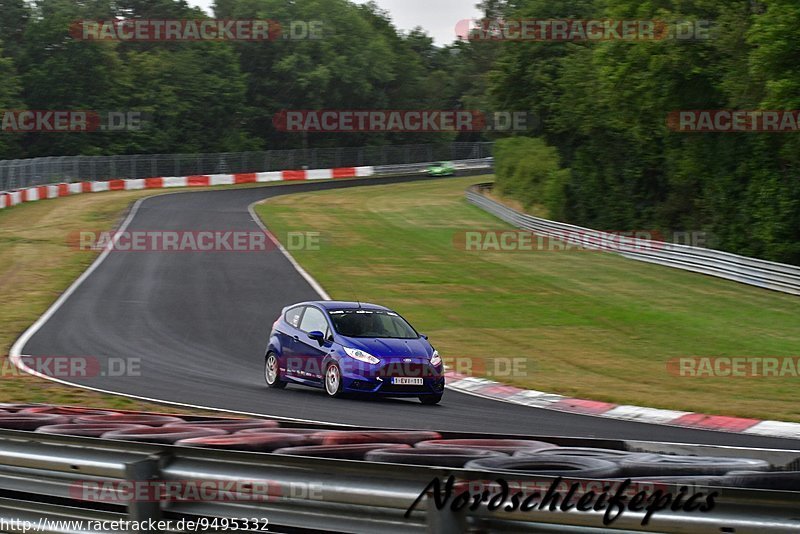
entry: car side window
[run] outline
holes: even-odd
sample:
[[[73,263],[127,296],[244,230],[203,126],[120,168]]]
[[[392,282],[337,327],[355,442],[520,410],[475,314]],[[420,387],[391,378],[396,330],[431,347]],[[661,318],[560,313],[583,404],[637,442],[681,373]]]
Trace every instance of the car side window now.
[[[285,314],[285,321],[290,325],[298,329],[300,322],[303,313],[304,306],[299,306],[288,310]]]
[[[319,331],[325,334],[328,332],[328,323],[323,312],[316,308],[312,307],[307,307],[302,319],[300,330],[306,332]]]

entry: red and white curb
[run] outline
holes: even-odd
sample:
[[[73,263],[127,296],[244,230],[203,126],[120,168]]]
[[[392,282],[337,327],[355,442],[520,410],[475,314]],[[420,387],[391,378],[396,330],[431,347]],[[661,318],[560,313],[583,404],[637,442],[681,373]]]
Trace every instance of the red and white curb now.
[[[447,372],[447,388],[459,392],[510,403],[570,413],[645,423],[689,428],[701,430],[710,430],[776,437],[800,439],[800,423],[795,423],[711,415],[689,412],[617,404],[565,397],[560,395],[533,390],[527,390],[484,379]]]
[[[325,169],[295,170],[249,173],[200,175],[177,177],[160,177],[137,179],[117,179],[105,181],[99,181],[64,183],[38,186],[7,192],[0,192],[0,210],[23,203],[69,196],[78,194],[114,191],[191,187],[207,187],[212,186],[284,181],[322,180],[344,178],[369,177],[375,174],[373,166]]]

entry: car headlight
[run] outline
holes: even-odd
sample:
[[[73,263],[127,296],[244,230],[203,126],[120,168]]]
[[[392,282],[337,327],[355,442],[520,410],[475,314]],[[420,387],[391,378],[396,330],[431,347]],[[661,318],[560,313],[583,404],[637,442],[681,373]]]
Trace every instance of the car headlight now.
[[[352,358],[357,360],[363,362],[371,364],[376,364],[380,363],[380,360],[374,356],[366,352],[359,349],[344,347],[346,354]]]
[[[437,350],[434,350],[430,361],[433,366],[437,367],[442,364],[442,360]]]

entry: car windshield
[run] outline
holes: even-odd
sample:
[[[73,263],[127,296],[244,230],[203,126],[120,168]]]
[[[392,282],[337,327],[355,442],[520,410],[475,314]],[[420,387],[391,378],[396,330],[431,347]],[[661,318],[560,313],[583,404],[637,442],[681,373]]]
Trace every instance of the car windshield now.
[[[381,310],[369,310],[359,309],[357,310],[339,310],[331,311],[330,315],[336,332],[344,336],[358,338],[384,338],[407,339],[417,339],[419,335],[404,319],[394,312]]]

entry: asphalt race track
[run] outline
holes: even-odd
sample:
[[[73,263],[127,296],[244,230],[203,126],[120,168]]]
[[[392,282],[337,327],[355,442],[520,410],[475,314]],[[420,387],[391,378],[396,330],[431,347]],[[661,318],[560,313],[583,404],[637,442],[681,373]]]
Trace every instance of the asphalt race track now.
[[[94,356],[101,360],[141,358],[141,376],[70,378],[70,382],[114,392],[179,403],[267,415],[365,426],[463,431],[652,440],[772,448],[798,448],[798,441],[660,426],[577,415],[515,405],[448,391],[440,406],[424,406],[415,400],[388,400],[328,399],[323,391],[291,385],[285,390],[268,390],[263,379],[264,350],[271,326],[284,305],[320,297],[279,250],[263,253],[112,252],[27,342],[21,353],[32,356]],[[258,231],[258,227],[248,212],[248,206],[260,199],[297,192],[403,182],[422,178],[417,176],[311,183],[307,182],[256,188],[177,193],[155,196],[143,201],[127,229],[131,230]]]

